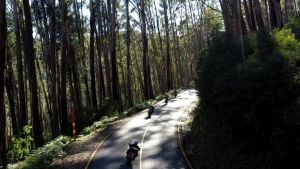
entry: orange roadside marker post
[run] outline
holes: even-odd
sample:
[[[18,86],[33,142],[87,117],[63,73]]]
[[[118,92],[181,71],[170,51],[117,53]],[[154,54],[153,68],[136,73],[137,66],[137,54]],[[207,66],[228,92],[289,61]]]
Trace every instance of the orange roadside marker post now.
[[[75,142],[76,138],[76,122],[75,109],[73,104],[71,105],[72,119],[72,127],[73,139]]]

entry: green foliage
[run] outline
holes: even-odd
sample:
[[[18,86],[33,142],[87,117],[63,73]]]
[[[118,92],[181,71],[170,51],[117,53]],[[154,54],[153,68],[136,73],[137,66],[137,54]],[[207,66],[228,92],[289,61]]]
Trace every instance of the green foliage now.
[[[274,40],[276,43],[276,47],[280,52],[283,56],[288,62],[291,69],[299,84],[300,82],[300,44],[299,40],[295,39],[295,35],[292,33],[290,29],[283,29],[279,31],[275,31],[273,34]],[[299,23],[299,30],[300,28],[300,21]]]
[[[52,133],[48,131],[45,131],[44,129],[43,134],[43,140],[46,142],[50,141],[52,138]]]
[[[52,159],[59,156],[63,156],[65,154],[63,151],[63,147],[67,145],[71,140],[71,137],[61,136],[50,142],[42,147],[39,148],[33,151],[30,155],[31,156],[26,157],[25,161],[12,165],[9,166],[9,169],[37,169],[48,168],[49,164],[51,163]]]
[[[299,18],[291,18],[288,23],[287,23],[285,27],[290,28],[295,35],[295,38],[299,40],[300,40],[300,22]]]
[[[32,150],[33,139],[31,135],[32,135],[32,126],[26,125],[28,126],[24,126],[23,131],[22,133],[23,137],[16,137],[18,138],[12,137],[10,141],[10,146],[7,155],[10,162],[15,162],[26,159],[24,158],[29,155],[31,148]]]
[[[86,127],[82,130],[80,134],[83,135],[87,135],[91,133],[97,129],[102,128],[115,121],[119,119],[118,116],[110,117],[108,118],[106,115],[102,120],[94,122],[91,126]]]
[[[244,50],[241,50],[241,43],[236,39],[221,33],[216,34],[204,55],[200,60],[198,66],[198,76],[197,85],[200,92],[201,104],[193,124],[193,131],[196,132],[195,136],[198,154],[196,156],[198,162],[199,168],[214,169],[225,168],[231,169],[240,168],[244,169],[265,168],[287,168],[287,166],[294,166],[299,165],[296,158],[300,151],[299,140],[299,133],[295,130],[300,121],[299,114],[296,110],[297,98],[299,94],[295,77],[287,58],[296,58],[298,49],[295,40],[290,36],[286,36],[285,32],[275,33],[274,38],[268,35],[254,34],[244,38]],[[281,45],[285,47],[284,49],[278,49]],[[279,44],[276,40],[281,39]]]
[[[89,108],[86,107],[81,110],[83,111],[78,112],[77,117],[77,124],[78,124],[77,128],[79,132],[81,132],[85,126],[89,126],[93,124],[94,121],[99,121],[103,116],[114,117],[119,115],[116,104],[108,97],[107,97],[105,98],[104,99],[102,104],[101,104],[99,109],[97,110]]]
[[[105,112],[104,114],[109,117],[111,117],[115,116],[119,114],[118,112],[117,105],[114,101],[107,97],[106,97],[101,105],[100,110],[100,112]]]

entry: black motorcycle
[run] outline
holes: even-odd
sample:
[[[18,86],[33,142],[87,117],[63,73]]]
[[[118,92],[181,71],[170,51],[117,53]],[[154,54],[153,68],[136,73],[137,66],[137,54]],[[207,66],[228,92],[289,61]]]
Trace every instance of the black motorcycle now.
[[[165,104],[169,103],[168,102],[169,97],[166,93],[165,98]]]
[[[133,144],[131,143],[127,144],[129,145],[129,149],[127,150],[126,155],[127,164],[130,168],[132,165],[132,161],[135,160],[136,156],[137,158],[138,152],[139,150],[140,152],[140,149],[138,145],[136,144],[138,143]]]
[[[148,118],[151,118],[151,114],[152,115],[154,111],[154,107],[152,106],[150,106],[148,112]]]
[[[132,166],[132,162],[135,158],[137,155],[132,151],[131,151],[127,154],[126,158],[128,167],[129,166]]]
[[[174,90],[173,94],[176,99],[177,96],[177,90]]]

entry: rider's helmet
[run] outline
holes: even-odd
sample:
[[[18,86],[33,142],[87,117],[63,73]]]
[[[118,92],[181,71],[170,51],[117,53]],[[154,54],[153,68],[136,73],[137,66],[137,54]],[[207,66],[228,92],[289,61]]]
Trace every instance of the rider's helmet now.
[[[137,145],[138,144],[138,140],[136,139],[132,139],[134,140],[131,140],[129,144],[132,145]]]

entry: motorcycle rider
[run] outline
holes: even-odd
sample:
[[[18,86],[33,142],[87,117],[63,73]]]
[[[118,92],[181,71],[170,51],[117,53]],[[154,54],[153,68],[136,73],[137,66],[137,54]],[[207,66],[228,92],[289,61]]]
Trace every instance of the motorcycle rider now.
[[[132,140],[128,143],[129,147],[129,148],[126,153],[127,155],[131,152],[133,152],[135,155],[134,159],[135,158],[139,155],[138,154],[139,150],[140,152],[140,147],[138,145],[138,141],[136,140],[132,141]]]
[[[154,107],[152,106],[150,106],[148,112],[148,118],[151,118],[151,116],[154,111]]]
[[[173,93],[174,97],[176,98],[177,94],[177,90],[175,89]]]
[[[168,102],[169,97],[167,93],[165,95],[165,104],[169,103]]]

